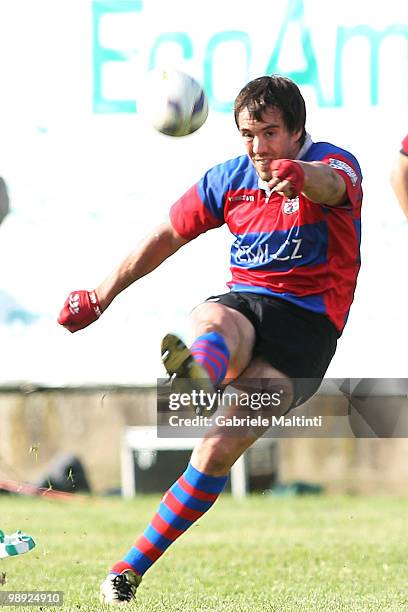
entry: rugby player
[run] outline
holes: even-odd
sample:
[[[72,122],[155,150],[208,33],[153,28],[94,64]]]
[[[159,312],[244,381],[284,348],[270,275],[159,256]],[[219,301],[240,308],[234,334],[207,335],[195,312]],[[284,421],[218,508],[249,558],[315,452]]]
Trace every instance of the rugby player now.
[[[192,318],[195,340],[189,348],[176,335],[168,334],[162,341],[163,362],[170,376],[208,381],[216,387],[226,380],[245,385],[247,381],[262,380],[266,391],[285,390],[278,411],[281,415],[302,404],[315,393],[335,352],[338,338],[342,334],[353,298],[360,264],[360,215],[362,196],[360,167],[353,154],[328,142],[314,142],[305,129],[306,115],[305,102],[296,84],[288,78],[273,74],[252,80],[238,93],[234,108],[235,119],[246,153],[212,168],[171,207],[168,221],[155,229],[97,289],[74,291],[68,296],[58,322],[73,333],[96,321],[121,291],[153,270],[182,247],[204,232],[227,224],[233,236],[231,251],[231,279],[227,293],[209,298],[193,310]],[[156,515],[122,560],[113,565],[101,588],[101,600],[112,603],[125,603],[132,600],[144,574],[185,530],[211,507],[224,488],[231,466],[265,430],[249,429],[238,435],[231,435],[220,428],[198,441],[185,472],[165,494]]]

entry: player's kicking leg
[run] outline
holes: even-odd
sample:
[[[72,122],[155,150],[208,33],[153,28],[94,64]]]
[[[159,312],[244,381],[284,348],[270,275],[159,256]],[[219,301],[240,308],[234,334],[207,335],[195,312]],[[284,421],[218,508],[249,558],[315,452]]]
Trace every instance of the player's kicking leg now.
[[[235,378],[245,369],[251,358],[255,335],[252,324],[240,313],[223,305],[211,302],[207,302],[197,307],[193,312],[192,317],[195,339],[189,349],[177,335],[169,334],[163,338],[161,350],[163,363],[171,380],[173,392],[189,393],[193,390],[202,390],[206,393],[214,393],[216,387],[225,379]],[[206,406],[202,405],[195,410],[200,415]]]
[[[225,427],[217,426],[197,444],[186,470],[163,497],[156,513],[144,532],[136,541],[124,558],[113,566],[109,575],[102,585],[102,601],[112,603],[123,603],[131,601],[144,574],[161,556],[173,542],[208,511],[218,498],[225,486],[229,471],[237,459],[259,437],[264,433],[265,429],[254,430],[245,425],[239,433],[230,431]],[[286,404],[279,408],[285,412],[291,401],[291,384],[282,374],[270,368],[268,372],[255,360],[254,367],[246,369],[252,377],[265,378],[267,373],[275,384],[275,388],[288,388],[285,397]],[[235,407],[230,407],[230,415],[234,413]]]

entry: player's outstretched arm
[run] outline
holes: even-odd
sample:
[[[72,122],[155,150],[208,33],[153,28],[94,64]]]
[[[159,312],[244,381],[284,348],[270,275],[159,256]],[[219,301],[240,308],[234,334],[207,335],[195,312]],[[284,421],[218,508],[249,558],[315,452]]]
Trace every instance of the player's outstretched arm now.
[[[272,161],[271,168],[273,177],[269,184],[270,188],[292,199],[301,192],[314,203],[332,206],[339,205],[346,201],[347,196],[345,182],[339,174],[327,164],[320,162],[306,162],[295,160],[283,159]]]
[[[347,199],[346,184],[341,175],[328,165],[321,162],[297,162],[301,165],[305,175],[305,179],[303,191],[304,195],[313,202],[319,204],[324,204],[330,206],[335,206],[344,203]]]
[[[391,177],[391,185],[402,209],[408,220],[408,155],[400,153],[392,170]]]
[[[179,236],[173,228],[169,221],[159,226],[140,243],[134,251],[130,253],[120,265],[94,290],[90,291],[84,290],[74,291],[70,293],[58,318],[58,322],[71,332],[80,330],[97,320],[102,313],[110,304],[116,296],[134,282],[152,271],[182,246],[189,241]]]

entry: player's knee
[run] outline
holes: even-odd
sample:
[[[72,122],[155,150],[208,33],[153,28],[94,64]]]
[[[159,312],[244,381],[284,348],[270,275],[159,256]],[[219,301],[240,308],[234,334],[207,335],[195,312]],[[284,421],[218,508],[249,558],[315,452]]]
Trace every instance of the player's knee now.
[[[221,335],[225,337],[225,331],[224,327],[220,324],[216,323],[212,321],[202,321],[197,323],[195,327],[195,331],[197,336],[206,334],[212,332],[216,332]]]
[[[238,327],[234,319],[225,307],[216,304],[208,303],[204,303],[195,308],[192,314],[192,321],[195,337],[197,337],[212,332],[216,332],[222,336],[227,344],[231,353],[234,353],[238,348],[240,336]]]
[[[192,313],[192,321],[195,327],[198,327],[204,330],[204,334],[207,331],[216,331],[220,332],[227,324],[227,319],[225,310],[223,306],[210,303],[204,303],[197,306]]]

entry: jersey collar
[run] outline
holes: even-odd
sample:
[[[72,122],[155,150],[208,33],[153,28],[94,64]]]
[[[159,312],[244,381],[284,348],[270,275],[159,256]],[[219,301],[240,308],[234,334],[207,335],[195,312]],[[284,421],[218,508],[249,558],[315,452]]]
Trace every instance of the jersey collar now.
[[[306,133],[306,136],[305,141],[303,145],[299,151],[297,157],[296,155],[296,159],[301,160],[306,154],[312,145],[313,143],[312,139],[309,133]]]

